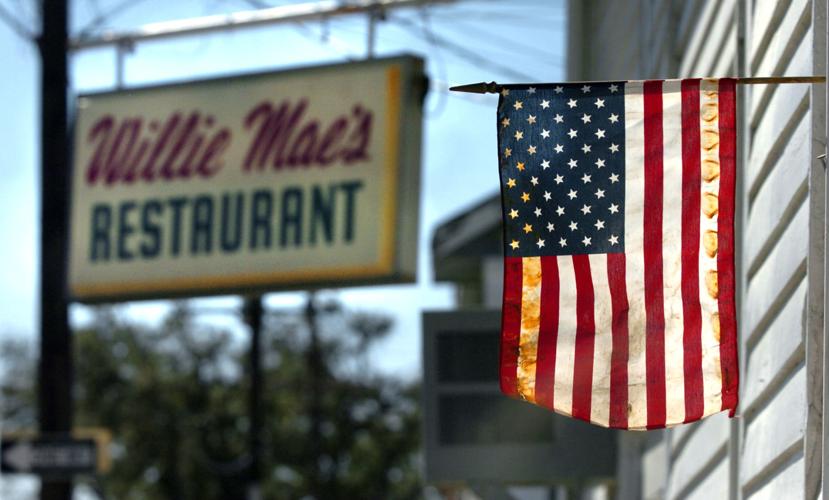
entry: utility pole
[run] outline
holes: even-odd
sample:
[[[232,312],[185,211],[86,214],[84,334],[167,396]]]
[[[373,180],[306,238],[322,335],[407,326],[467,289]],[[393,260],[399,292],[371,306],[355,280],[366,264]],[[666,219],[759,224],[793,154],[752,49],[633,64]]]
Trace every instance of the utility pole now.
[[[42,0],[42,32],[38,41],[41,58],[41,185],[40,328],[41,332],[38,399],[40,434],[69,434],[72,427],[72,341],[68,325],[67,270],[69,173],[67,122],[67,98],[68,0]],[[72,492],[72,480],[43,479],[40,494],[41,500],[70,500]]]
[[[309,291],[305,312],[306,323],[309,333],[309,343],[307,353],[307,364],[310,374],[310,399],[309,403],[310,425],[309,439],[310,453],[313,463],[309,485],[310,494],[315,498],[322,498],[323,479],[320,464],[320,460],[322,453],[322,437],[321,433],[322,415],[322,387],[323,368],[322,355],[317,322],[318,311],[314,291]]]
[[[249,444],[250,462],[248,467],[247,500],[261,500],[262,445],[263,441],[262,437],[261,370],[262,359],[261,352],[261,331],[264,308],[261,294],[245,298],[244,306],[244,317],[250,328],[251,334],[249,357],[249,419]]]

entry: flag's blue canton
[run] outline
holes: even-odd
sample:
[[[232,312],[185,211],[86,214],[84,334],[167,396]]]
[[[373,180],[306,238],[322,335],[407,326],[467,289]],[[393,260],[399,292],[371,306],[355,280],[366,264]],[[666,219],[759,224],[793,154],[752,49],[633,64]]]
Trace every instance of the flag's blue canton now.
[[[502,91],[498,107],[499,157],[505,227],[505,256],[523,256],[588,254],[624,252],[625,151],[624,82],[609,82],[598,84],[557,84],[508,88]]]

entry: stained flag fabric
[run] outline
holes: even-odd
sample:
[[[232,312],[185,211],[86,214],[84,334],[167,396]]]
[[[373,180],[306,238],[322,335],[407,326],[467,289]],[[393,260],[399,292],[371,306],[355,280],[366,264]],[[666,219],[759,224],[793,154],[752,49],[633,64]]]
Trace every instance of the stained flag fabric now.
[[[694,421],[727,409],[733,417],[738,401],[737,329],[735,304],[734,221],[736,130],[735,79],[688,79],[504,86],[499,100],[497,128],[505,245],[503,313],[501,343],[501,389],[505,394],[605,427],[638,430],[661,428]]]

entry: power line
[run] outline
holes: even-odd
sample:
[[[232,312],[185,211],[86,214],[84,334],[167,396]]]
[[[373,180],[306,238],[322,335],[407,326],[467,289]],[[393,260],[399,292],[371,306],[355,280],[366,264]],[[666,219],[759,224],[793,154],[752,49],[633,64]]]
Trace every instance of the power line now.
[[[435,58],[439,81],[447,79],[447,68],[439,46],[436,42],[428,12],[425,8],[420,8],[420,17],[422,30],[431,47],[435,53],[434,60]],[[447,93],[440,92],[434,109],[426,111],[427,117],[431,118],[440,116],[445,108],[447,99]]]
[[[140,4],[143,0],[123,0],[105,12],[100,12],[83,28],[79,32],[78,38],[84,38],[90,36],[94,30],[98,29],[105,23],[111,19],[119,15],[130,8]]]
[[[123,42],[136,42],[149,40],[166,39],[191,35],[291,22],[326,19],[332,17],[370,12],[376,9],[387,11],[404,7],[413,7],[425,4],[450,3],[458,0],[362,0],[358,2],[343,2],[339,0],[319,0],[315,2],[284,5],[262,9],[204,16],[193,18],[152,23],[141,26],[133,30],[119,33],[108,33],[98,37],[77,38],[72,41],[72,50],[81,50],[95,47],[116,45]]]
[[[295,24],[301,34],[316,42],[333,48],[348,60],[356,60],[351,54],[355,52],[350,45],[329,33],[318,38],[306,22],[298,21]],[[450,97],[489,107],[491,106],[490,100],[480,95],[451,92],[447,89],[452,85],[442,78],[430,79],[430,91],[438,92],[443,100],[433,113],[440,111],[446,98]],[[433,31],[427,17],[424,15],[426,7],[420,7],[423,24],[422,28],[427,40],[435,51],[441,49],[435,40]],[[260,0],[241,0],[246,4],[255,8],[269,8],[272,6]],[[438,52],[437,58],[443,63],[443,59]],[[440,72],[445,74],[445,68]]]
[[[485,57],[470,49],[435,34],[433,37],[435,43],[447,51],[476,65],[488,67],[493,70],[498,72],[503,75],[521,81],[532,81],[536,79],[532,76],[495,62]],[[411,32],[420,37],[423,35],[413,21],[399,16],[388,16],[389,19],[396,23],[401,27]]]
[[[0,19],[18,36],[27,41],[35,41],[36,35],[12,14],[7,9],[3,4],[0,4]]]
[[[346,60],[351,61],[356,60],[350,45],[335,37],[328,32],[320,33],[319,39],[311,27],[302,21],[296,21],[294,24],[298,32],[307,38],[322,44],[331,48]],[[258,9],[272,8],[273,6],[266,3],[260,0],[242,0],[245,4]]]
[[[552,56],[557,59],[561,59],[560,55],[550,53],[538,48],[518,42],[509,38],[478,27],[462,23],[456,23],[453,27],[462,29],[470,33],[484,38],[489,41],[495,42],[497,47],[504,48],[509,51],[521,52],[526,55],[535,55],[535,57],[548,58]],[[561,67],[561,61],[557,61],[553,63]],[[543,59],[538,62],[550,63]]]

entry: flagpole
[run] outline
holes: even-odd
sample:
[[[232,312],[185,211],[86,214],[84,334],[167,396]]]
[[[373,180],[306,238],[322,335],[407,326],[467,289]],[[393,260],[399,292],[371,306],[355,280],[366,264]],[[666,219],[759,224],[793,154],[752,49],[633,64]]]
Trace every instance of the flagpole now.
[[[763,84],[822,83],[826,82],[826,76],[780,76],[778,77],[741,77],[736,79],[738,84],[746,85]],[[481,94],[494,93],[499,93],[502,89],[517,86],[526,86],[532,84],[506,84],[502,85],[493,81],[488,83],[484,82],[456,86],[450,87],[449,91]],[[581,81],[577,82],[566,82],[571,84],[590,83],[602,83],[597,81]]]

